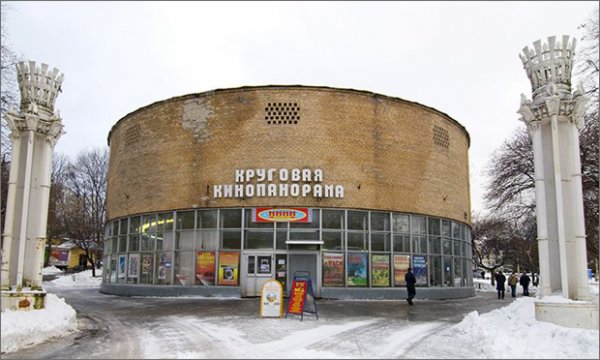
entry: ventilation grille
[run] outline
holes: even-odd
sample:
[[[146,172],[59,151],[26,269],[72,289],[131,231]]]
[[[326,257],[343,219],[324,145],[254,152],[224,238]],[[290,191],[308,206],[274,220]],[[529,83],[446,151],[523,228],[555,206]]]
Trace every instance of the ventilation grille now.
[[[441,146],[448,150],[449,147],[449,136],[448,131],[438,126],[434,126],[433,131],[433,140],[434,144]]]
[[[285,125],[290,124],[298,124],[300,117],[300,108],[298,104],[294,102],[286,102],[282,103],[268,103],[265,109],[265,119],[268,125],[272,124],[276,125],[283,124]]]
[[[132,146],[140,141],[140,125],[134,125],[132,126],[126,130],[125,135],[125,148],[128,148]]]

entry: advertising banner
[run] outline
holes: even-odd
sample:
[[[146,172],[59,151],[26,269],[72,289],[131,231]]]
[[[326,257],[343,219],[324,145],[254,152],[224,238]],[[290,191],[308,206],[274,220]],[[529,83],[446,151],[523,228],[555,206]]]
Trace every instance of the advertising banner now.
[[[410,255],[394,255],[394,286],[406,286],[405,276],[408,271],[409,266],[410,262]]]
[[[126,262],[126,256],[124,255],[119,255],[118,261],[119,259],[118,270],[118,277],[121,278],[125,278],[126,270],[125,264]]]
[[[239,264],[240,256],[239,252],[219,252],[219,258],[218,281],[219,285],[236,286],[238,285]]]
[[[340,253],[323,253],[323,287],[344,287],[344,254]]]
[[[307,286],[308,282],[304,280],[293,280],[287,312],[288,313],[303,315],[304,304],[306,297],[307,290]]]
[[[367,286],[367,255],[364,253],[348,253],[347,268],[347,282],[348,286],[358,286],[362,287]]]
[[[142,272],[141,270],[142,275],[147,275],[152,274],[152,264],[153,256],[151,255],[144,254],[142,258]]]
[[[308,223],[312,222],[312,209],[302,208],[256,208],[251,211],[252,221],[255,222],[293,222]]]
[[[197,252],[196,267],[196,283],[201,285],[208,286],[215,285],[215,251],[201,251]]]
[[[140,254],[130,254],[129,256],[129,260],[128,277],[131,278],[137,278],[138,276],[138,272],[140,261]]]
[[[417,285],[427,285],[427,268],[426,257],[422,255],[413,255],[413,272],[415,276]]]
[[[282,286],[280,282],[276,280],[269,280],[262,286],[261,293],[261,300],[259,313],[261,318],[264,317],[282,317],[283,313],[283,291]]]
[[[372,255],[371,259],[372,275],[372,286],[377,287],[390,287],[390,255]]]
[[[68,250],[52,250],[49,257],[48,264],[51,266],[67,266],[68,264],[69,252]]]

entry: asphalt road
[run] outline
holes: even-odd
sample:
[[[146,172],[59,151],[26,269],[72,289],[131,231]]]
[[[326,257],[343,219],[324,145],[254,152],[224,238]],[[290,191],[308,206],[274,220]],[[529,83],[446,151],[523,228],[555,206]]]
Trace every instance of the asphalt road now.
[[[376,339],[391,333],[400,333],[407,328],[407,339],[425,340],[429,335],[443,330],[460,321],[470,312],[475,310],[482,314],[509,304],[511,299],[498,300],[495,293],[478,293],[472,298],[448,300],[416,300],[414,306],[409,306],[404,299],[393,301],[359,301],[317,300],[318,320],[311,314],[306,314],[301,322],[298,314],[282,319],[259,319],[259,298],[234,299],[189,297],[173,298],[145,297],[123,297],[101,294],[97,288],[87,289],[66,289],[47,287],[47,291],[61,297],[77,311],[79,331],[74,334],[12,353],[2,355],[2,359],[128,359],[151,358],[180,358],[201,355],[205,358],[281,358],[274,354],[264,356],[243,350],[270,339],[283,338],[290,334],[326,324],[342,326],[351,322],[359,322],[353,330],[335,332],[325,338],[302,342],[298,348],[328,350],[340,357],[366,358],[408,358],[415,344],[407,344],[403,349],[381,348]],[[239,336],[240,347],[232,346],[231,338],[224,342],[218,338],[217,333],[227,333],[233,331]],[[374,339],[367,342],[361,339]]]

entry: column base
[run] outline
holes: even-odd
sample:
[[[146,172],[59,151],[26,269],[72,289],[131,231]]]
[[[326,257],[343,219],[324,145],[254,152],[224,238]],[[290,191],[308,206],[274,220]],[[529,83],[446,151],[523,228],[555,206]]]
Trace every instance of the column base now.
[[[535,320],[549,322],[558,325],[571,328],[577,328],[599,330],[599,309],[598,304],[590,301],[564,302],[558,302],[546,301],[543,299],[535,301]]]
[[[12,290],[1,290],[1,311],[5,311],[6,309],[13,310],[26,310],[43,309],[45,306],[45,298],[47,294],[45,290],[30,290],[26,288],[20,291]]]

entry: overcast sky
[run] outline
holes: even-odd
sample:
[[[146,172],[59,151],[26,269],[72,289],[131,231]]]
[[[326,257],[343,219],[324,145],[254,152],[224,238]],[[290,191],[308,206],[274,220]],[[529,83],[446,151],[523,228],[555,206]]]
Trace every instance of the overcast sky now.
[[[518,55],[524,47],[552,35],[583,36],[578,26],[588,20],[597,5],[596,1],[532,2],[249,2],[18,2],[6,1],[9,5],[6,17],[9,47],[23,59],[46,63],[64,73],[63,91],[55,102],[65,125],[66,134],[59,140],[56,150],[74,159],[79,152],[107,145],[107,133],[119,119],[141,107],[171,97],[217,89],[253,85],[313,85],[364,90],[420,103],[446,113],[464,126],[472,137],[469,155],[472,209],[480,212],[485,179],[482,173],[492,152],[522,124],[517,113],[521,92],[531,97],[530,84]]]

